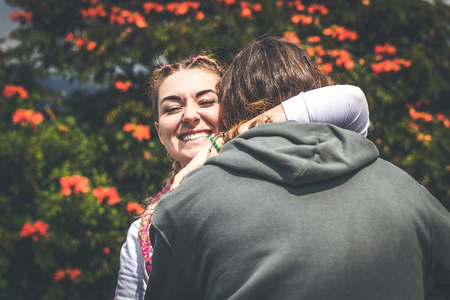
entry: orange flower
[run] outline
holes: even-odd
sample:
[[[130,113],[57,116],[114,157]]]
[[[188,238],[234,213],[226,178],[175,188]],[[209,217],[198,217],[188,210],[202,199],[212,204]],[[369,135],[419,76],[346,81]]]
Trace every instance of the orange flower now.
[[[94,41],[89,41],[87,44],[86,48],[88,51],[92,51],[96,46],[98,44]]]
[[[199,20],[203,20],[205,17],[205,13],[201,11],[197,12],[197,19]]]
[[[136,125],[130,123],[126,123],[123,127],[123,130],[126,132],[130,132],[134,130],[136,126]]]
[[[93,194],[97,199],[99,204],[102,204],[107,197],[107,202],[109,205],[113,205],[119,203],[120,199],[119,195],[117,191],[114,187],[99,187],[93,190]]]
[[[324,5],[315,4],[311,4],[308,8],[308,12],[312,14],[317,11],[322,15],[328,14],[328,10],[326,6]]]
[[[299,44],[301,41],[298,37],[296,33],[292,31],[285,31],[282,39],[286,41],[288,41],[295,44]]]
[[[304,15],[297,14],[293,14],[291,17],[291,21],[295,24],[299,24],[300,23],[304,16]]]
[[[148,25],[147,24],[144,17],[140,14],[139,13],[135,13],[134,18],[136,26],[140,28],[144,28]]]
[[[96,7],[91,7],[87,9],[81,9],[81,13],[83,18],[88,18],[93,19],[97,17],[97,16],[104,17],[108,14],[106,12],[104,9],[104,5],[100,5]]]
[[[357,39],[358,39],[358,34],[354,31],[348,30],[341,26],[336,25],[332,25],[332,26],[323,30],[323,34],[327,36],[331,35],[331,37],[336,39],[341,42],[348,39],[348,40],[353,41]]]
[[[7,85],[4,88],[2,93],[5,97],[10,98],[11,98],[17,95],[20,99],[24,100],[29,98],[29,96],[28,92],[23,86]]]
[[[22,109],[18,109],[14,112],[13,117],[13,122],[18,123],[22,125],[26,123],[31,124],[29,125],[35,126],[39,124],[44,120],[44,116],[39,112],[35,112],[32,110]]]
[[[132,82],[128,80],[127,81],[123,81],[117,80],[115,83],[115,88],[121,90],[119,91],[125,92],[132,86]]]
[[[242,17],[246,19],[250,19],[252,16],[252,12],[250,8],[246,7],[241,9],[241,15],[240,13],[241,17]]]
[[[143,6],[145,13],[148,14],[154,11],[158,13],[163,11],[164,10],[164,6],[158,3],[148,2],[146,3],[144,3]]]
[[[309,56],[313,56],[315,55],[315,51],[313,47],[308,47],[307,46],[306,51]]]
[[[135,214],[141,215],[144,211],[143,207],[138,203],[136,202],[128,202],[127,205],[126,209],[128,213],[132,214],[133,213],[137,213]]]
[[[140,141],[144,140],[149,140],[150,138],[150,127],[146,125],[137,125],[132,135]]]
[[[261,12],[262,10],[262,5],[259,3],[254,3],[252,9],[253,7],[253,11],[257,12]]]
[[[57,130],[64,133],[68,131],[68,127],[64,125],[60,124],[60,126],[59,124]]]
[[[332,72],[333,68],[331,63],[324,63],[324,64],[319,66],[319,68],[324,74],[328,74]]]
[[[307,39],[308,42],[311,43],[317,43],[321,41],[321,37],[319,36],[309,36]]]
[[[313,21],[313,17],[311,16],[305,16],[302,20],[302,25],[307,25],[312,23]]]
[[[48,235],[48,233],[49,225],[46,223],[42,221],[39,220],[33,223],[29,222],[25,223],[20,233],[21,236],[24,237],[32,236],[33,241],[37,241],[38,240],[38,236],[42,236],[44,237]]]
[[[396,48],[388,43],[383,44],[385,45],[376,45],[374,50],[374,54],[379,55],[387,54],[388,55],[395,55],[396,53]]]
[[[362,0],[362,4],[365,5],[370,5],[370,0]]]
[[[277,1],[276,4],[277,7],[282,7],[283,5],[283,1]]]
[[[422,134],[424,133],[419,133],[417,137],[417,141],[423,141],[428,142],[432,140],[432,136],[427,134],[428,135]]]
[[[90,191],[89,184],[88,186],[89,181],[87,177],[85,177],[77,175],[73,175],[71,176],[65,177],[61,177],[60,180],[61,190],[61,194],[65,196],[70,195],[72,191],[72,187],[74,193],[86,193]]]
[[[416,131],[420,129],[420,126],[419,125],[412,122],[411,123],[410,121],[409,126],[411,130]]]

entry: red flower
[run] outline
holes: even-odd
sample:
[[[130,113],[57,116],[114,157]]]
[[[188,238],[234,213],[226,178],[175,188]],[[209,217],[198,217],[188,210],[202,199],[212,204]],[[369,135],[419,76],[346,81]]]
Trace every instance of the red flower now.
[[[54,277],[54,281],[57,282],[61,281],[65,276],[65,271],[61,269],[60,269],[55,273]]]
[[[104,247],[103,251],[105,254],[109,254],[110,252],[110,248],[108,247]]]
[[[132,85],[131,81],[127,80],[128,81],[121,81],[119,80],[115,82],[115,88],[118,89],[123,92],[126,92]]]
[[[14,11],[10,13],[10,19],[13,21],[17,21],[22,20],[27,23],[30,23],[32,18],[32,14],[33,13],[24,11],[20,10],[22,11]]]
[[[118,193],[116,189],[112,187],[99,187],[93,190],[93,194],[97,199],[99,204],[103,203],[106,198],[107,198],[107,202],[109,205],[113,205],[118,203],[120,202],[120,198]]]
[[[39,220],[33,223],[29,222],[25,223],[20,233],[21,236],[24,237],[32,236],[33,241],[37,241],[38,240],[38,236],[42,236],[44,237],[48,235],[48,233],[49,225],[42,221]]]
[[[74,39],[74,34],[70,32],[66,35],[66,41],[68,42],[72,42]]]
[[[89,181],[87,177],[85,177],[77,175],[72,175],[72,176],[60,178],[61,190],[61,194],[64,195],[70,195],[72,191],[72,186],[73,188],[74,193],[85,193],[89,192],[90,188],[89,189],[88,183]]]
[[[81,270],[77,268],[75,269],[67,269],[67,274],[68,272],[69,277],[72,281],[74,280],[81,275]]]
[[[55,273],[54,277],[54,281],[57,282],[61,281],[67,275],[72,281],[74,280],[82,274],[81,270],[77,268],[66,268],[65,270],[61,269],[60,269]]]
[[[143,207],[138,203],[136,202],[128,202],[127,205],[126,209],[128,213],[135,213],[139,215],[141,215],[144,211]]]
[[[7,84],[4,88],[2,93],[5,97],[10,98],[11,98],[17,95],[18,96],[23,100],[28,99],[29,97],[28,91],[22,86],[8,85]]]

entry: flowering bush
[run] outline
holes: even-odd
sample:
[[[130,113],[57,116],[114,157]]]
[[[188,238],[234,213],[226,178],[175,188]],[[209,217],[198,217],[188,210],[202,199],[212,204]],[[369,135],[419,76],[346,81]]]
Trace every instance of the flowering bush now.
[[[138,1],[112,0],[52,1],[47,0],[31,1],[7,0],[18,9],[9,16],[20,26],[13,34],[19,45],[11,49],[0,49],[0,161],[2,169],[0,173],[0,299],[113,299],[119,264],[119,253],[129,225],[142,211],[142,201],[161,189],[161,183],[170,168],[166,152],[158,141],[150,102],[146,94],[144,79],[154,67],[210,50],[227,63],[242,46],[265,34],[278,35],[302,48],[317,61],[321,70],[339,82],[361,86],[369,102],[371,121],[368,138],[377,145],[381,156],[407,170],[449,208],[450,156],[450,108],[448,102],[450,69],[448,61],[448,6],[439,1],[405,0],[314,1],[310,0],[256,1],[225,0],[201,1]],[[45,82],[49,74],[81,83],[70,88],[50,89]]]

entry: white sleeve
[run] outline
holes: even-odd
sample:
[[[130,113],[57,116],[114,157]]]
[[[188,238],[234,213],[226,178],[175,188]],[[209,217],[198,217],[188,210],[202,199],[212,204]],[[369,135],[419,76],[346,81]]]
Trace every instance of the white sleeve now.
[[[334,85],[320,88],[300,93],[300,94],[282,102],[282,106],[288,120],[294,120],[300,122],[312,122],[333,124],[342,128],[354,131],[364,136],[367,136],[367,131],[370,123],[368,105],[365,95],[359,87],[348,85]]]
[[[140,219],[139,219],[132,223],[128,231],[126,242],[123,245],[120,254],[120,266],[114,300],[144,299],[146,289],[148,280],[148,275],[145,269],[145,264],[143,255],[141,249],[138,233],[140,223]]]

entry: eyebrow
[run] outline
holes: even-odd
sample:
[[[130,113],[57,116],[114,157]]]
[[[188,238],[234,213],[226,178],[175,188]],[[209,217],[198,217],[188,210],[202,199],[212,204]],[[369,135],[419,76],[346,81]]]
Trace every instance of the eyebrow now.
[[[208,90],[203,90],[198,92],[195,94],[195,98],[197,98],[205,94],[212,92],[212,93],[217,94],[214,90],[210,89],[206,89]],[[169,100],[181,100],[181,97],[180,97],[176,95],[171,95],[163,98],[160,103],[162,104],[164,101]]]

